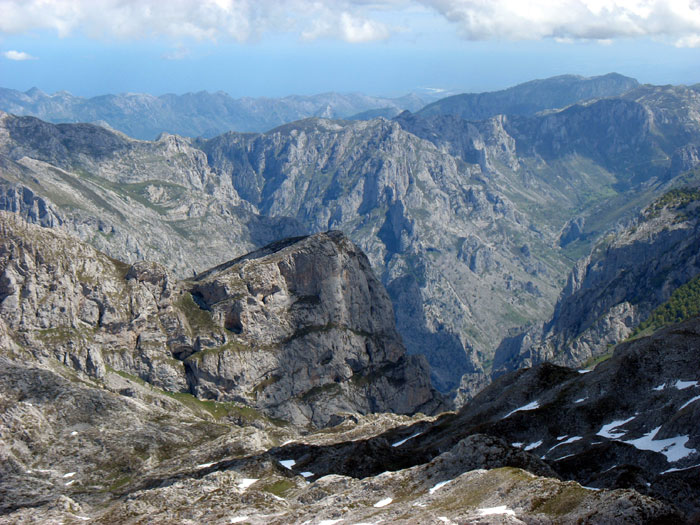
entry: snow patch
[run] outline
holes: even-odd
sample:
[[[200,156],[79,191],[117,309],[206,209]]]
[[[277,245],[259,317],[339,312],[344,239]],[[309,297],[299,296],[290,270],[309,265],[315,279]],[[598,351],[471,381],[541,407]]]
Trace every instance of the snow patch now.
[[[635,415],[629,418],[624,420],[617,420],[603,426],[597,433],[599,436],[613,439],[617,439],[627,433],[627,431],[618,430],[616,431],[615,429],[635,419]]]
[[[236,516],[238,517],[233,517],[229,522],[230,524],[234,524],[243,522],[248,520],[248,516]]]
[[[662,474],[670,473],[675,472],[687,470],[694,468],[700,467],[700,464],[696,465],[693,465],[688,467],[680,468],[672,468],[662,472]]]
[[[563,456],[559,458],[554,459],[553,461],[558,461],[574,456],[574,454],[570,454]]]
[[[396,442],[391,445],[393,447],[398,447],[402,445],[409,440],[414,438],[422,434],[422,432],[418,432],[402,440]]]
[[[73,436],[79,435],[78,434],[78,432],[76,431],[72,431],[70,435]]]
[[[689,400],[685,403],[679,408],[679,411],[684,409],[684,408],[698,400],[700,400],[700,396],[696,396]]]
[[[320,521],[318,525],[335,525],[335,524],[340,522],[344,520],[342,519],[338,519],[336,520],[324,520]]]
[[[77,480],[72,480],[66,483],[65,484],[66,487],[73,485],[76,481]]]
[[[677,389],[681,390],[686,389],[692,387],[697,387],[698,385],[698,381],[685,381],[677,380],[675,384],[673,386]]]
[[[543,441],[540,440],[540,441],[535,442],[528,445],[524,448],[525,451],[529,451],[534,449],[542,445]]]
[[[659,391],[663,390],[666,386],[666,383],[664,383],[652,388],[653,391]]]
[[[71,472],[69,473],[65,474],[64,473],[63,478],[70,478],[74,476],[75,476],[76,472]]]
[[[584,374],[588,373],[592,371],[591,369],[582,369],[578,370],[579,375],[580,374]]]
[[[243,478],[238,482],[237,487],[241,490],[245,490],[251,486],[256,482],[258,481],[258,479],[250,478]]]
[[[506,515],[515,516],[515,512],[513,510],[509,509],[505,506],[494,507],[481,509],[478,510],[480,516],[493,515]]]
[[[688,448],[684,445],[689,441],[689,436],[678,436],[666,439],[654,439],[661,427],[659,426],[643,436],[637,439],[623,442],[633,445],[636,448],[642,450],[650,450],[664,454],[669,462],[675,462],[686,457],[697,450]]]
[[[574,404],[578,404],[583,402],[587,400],[589,398],[585,397],[583,398],[581,398],[574,401]]]
[[[314,473],[307,471],[299,473],[305,478],[311,477],[315,474]]]
[[[574,436],[562,442],[558,443],[549,449],[545,454],[546,455],[547,454],[558,447],[578,441],[582,439],[582,437],[578,436]],[[559,439],[563,439],[561,438],[556,438]]]
[[[520,411],[527,411],[534,410],[538,408],[539,408],[539,402],[536,400],[532,402],[520,407],[513,410],[504,416],[503,415],[503,419],[507,418],[513,414]]]
[[[213,462],[211,463],[200,464],[195,467],[195,468],[199,469],[208,468],[214,465],[215,463]]]
[[[386,506],[392,503],[393,499],[391,498],[384,498],[373,505],[373,507],[377,508],[381,508]]]
[[[284,467],[291,470],[292,468],[296,463],[297,462],[293,459],[289,459],[287,460],[280,460],[280,464]]]
[[[447,480],[438,483],[430,489],[429,488],[429,493],[432,494],[436,491],[438,490],[452,481],[454,480]]]
[[[511,443],[511,446],[518,448],[520,448],[522,447],[524,443],[520,442],[513,442],[515,443]]]

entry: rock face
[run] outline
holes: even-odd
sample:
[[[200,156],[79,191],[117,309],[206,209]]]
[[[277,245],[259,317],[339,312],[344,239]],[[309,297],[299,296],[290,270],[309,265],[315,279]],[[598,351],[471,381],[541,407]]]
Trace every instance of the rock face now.
[[[700,194],[696,188],[671,191],[647,207],[632,226],[597,246],[588,257],[578,262],[571,273],[550,321],[503,340],[496,352],[494,367],[495,374],[546,361],[573,366],[605,353],[613,346],[627,338],[636,326],[647,318],[653,309],[668,299],[673,291],[700,274]]]
[[[417,356],[407,356],[395,328],[390,300],[373,274],[366,257],[339,232],[281,242],[200,275],[196,280],[177,283],[160,265],[140,262],[130,266],[114,261],[64,234],[26,224],[15,215],[2,212],[2,234],[0,313],[14,339],[37,355],[52,356],[93,378],[104,378],[107,368],[133,375],[167,391],[190,393],[202,398],[242,402],[274,416],[299,424],[326,425],[341,413],[388,411],[398,413],[430,412],[442,407],[440,398],[430,385],[427,363]]]
[[[441,405],[430,386],[428,365],[422,357],[406,355],[394,323],[391,303],[383,287],[373,274],[367,258],[339,231],[305,238],[283,241],[201,274],[188,286],[198,306],[210,312],[214,324],[226,331],[230,342],[194,354],[186,360],[188,378],[197,396],[231,401],[253,393],[255,404],[273,415],[297,422],[310,421],[317,425],[326,425],[335,414],[349,411],[411,413],[421,410],[431,412]]]

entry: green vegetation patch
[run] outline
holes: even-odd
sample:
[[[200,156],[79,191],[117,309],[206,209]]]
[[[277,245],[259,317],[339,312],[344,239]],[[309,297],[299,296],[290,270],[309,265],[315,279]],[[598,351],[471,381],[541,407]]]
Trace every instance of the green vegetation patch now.
[[[644,213],[645,217],[649,219],[657,217],[664,208],[679,210],[685,208],[690,204],[695,202],[700,201],[700,189],[694,188],[676,188],[668,192],[657,199],[651,204],[647,208]],[[697,208],[694,215],[698,214]]]
[[[635,337],[652,333],[662,327],[667,325],[681,322],[695,316],[700,315],[700,274],[690,281],[679,287],[673,292],[668,300],[653,310],[647,319],[636,327],[631,336]]]
[[[279,497],[284,497],[293,489],[297,487],[293,482],[289,480],[283,479],[270,484],[263,486],[262,490],[270,493],[275,495]]]
[[[561,516],[571,512],[580,505],[589,494],[589,492],[578,484],[570,483],[566,483],[559,492],[555,495],[547,497],[543,503],[533,508],[533,511],[539,512],[551,516]]]
[[[199,307],[189,292],[184,292],[174,305],[185,315],[193,336],[202,331],[210,331],[221,332],[221,328],[216,325],[209,312]]]

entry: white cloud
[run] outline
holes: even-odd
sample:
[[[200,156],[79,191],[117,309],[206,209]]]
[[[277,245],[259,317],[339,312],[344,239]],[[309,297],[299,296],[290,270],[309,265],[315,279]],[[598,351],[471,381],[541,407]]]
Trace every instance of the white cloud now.
[[[465,38],[475,40],[502,39],[525,40],[552,38],[562,41],[577,40],[606,40],[624,37],[640,37],[647,36],[668,38],[679,43],[697,41],[700,34],[700,1],[692,0],[530,0],[526,2],[519,0],[418,0],[423,4],[434,9],[456,25]]]
[[[346,11],[335,13],[330,9],[325,9],[321,16],[317,16],[300,35],[305,40],[314,40],[320,38],[328,38],[339,37],[343,40],[352,43],[360,43],[385,39],[389,37],[390,31],[386,25],[378,21],[352,14]]]
[[[17,61],[36,60],[37,58],[27,53],[14,50],[10,50],[3,53],[3,55],[6,59]]]
[[[354,43],[385,39],[397,29],[389,26],[387,20],[399,19],[401,14],[427,8],[425,16],[441,17],[453,23],[463,37],[472,40],[506,39],[513,40],[556,39],[563,42],[583,39],[600,41],[626,37],[652,37],[665,39],[679,46],[700,46],[700,0],[233,0],[0,0],[0,34],[15,34],[38,29],[49,29],[61,36],[80,33],[93,37],[127,38],[166,37],[178,41],[185,39],[214,40],[230,38],[242,42],[259,38],[269,33],[284,31],[308,40],[319,38],[335,38]],[[421,20],[413,18],[415,25]]]

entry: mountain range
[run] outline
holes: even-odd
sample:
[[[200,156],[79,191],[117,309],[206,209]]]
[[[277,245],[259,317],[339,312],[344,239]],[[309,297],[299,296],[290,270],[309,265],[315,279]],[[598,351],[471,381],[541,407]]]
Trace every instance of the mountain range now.
[[[455,115],[402,113],[393,120],[341,121],[314,118],[295,122],[259,134],[230,132],[210,139],[191,139],[165,134],[156,141],[138,141],[100,127],[83,124],[49,124],[30,117],[3,116],[0,146],[3,167],[4,206],[41,223],[59,224],[113,256],[132,262],[143,258],[165,264],[183,278],[280,238],[340,228],[365,252],[393,301],[397,325],[409,353],[427,355],[434,383],[441,391],[459,390],[467,398],[488,382],[500,341],[523,325],[545,321],[552,312],[574,260],[586,255],[600,238],[632,220],[645,205],[681,181],[698,162],[698,88],[678,86],[642,86],[617,74],[590,79],[562,77],[526,84],[492,97],[494,106],[502,100],[506,111],[514,92],[538,107],[545,101],[617,90],[617,94],[531,115],[500,115],[472,122]],[[557,99],[548,95],[559,86],[564,93]]]
[[[144,93],[109,94],[90,98],[78,97],[64,91],[49,95],[36,88],[23,92],[0,87],[0,110],[19,115],[31,115],[53,123],[85,122],[97,123],[122,132],[136,139],[153,140],[164,132],[192,137],[212,137],[231,130],[246,132],[262,132],[292,121],[310,117],[335,118],[362,118],[363,114],[375,116],[394,116],[404,110],[418,110],[430,100],[430,94],[411,94],[396,98],[378,97],[355,93],[350,94],[328,93],[309,96],[290,96],[282,98],[234,98],[224,92],[211,93],[204,91],[180,95],[168,94],[157,96]]]
[[[110,121],[99,123],[50,123],[35,117],[0,113],[0,449],[0,522],[54,522],[369,523],[688,523],[698,521],[700,276],[700,86],[640,86],[635,80],[612,74],[593,78],[566,76],[531,82],[496,93],[453,96],[424,107],[375,106],[353,119],[304,118],[261,132],[176,133],[157,110],[147,125],[167,129],[155,141],[131,138]],[[205,121],[210,112],[231,116],[204,96],[187,111]],[[172,117],[192,131],[187,112]],[[140,108],[122,122],[144,120]]]

